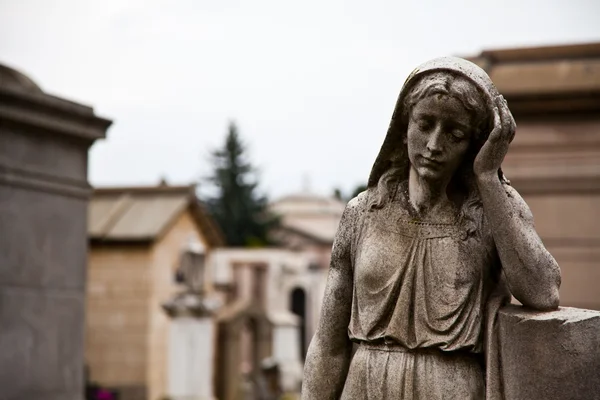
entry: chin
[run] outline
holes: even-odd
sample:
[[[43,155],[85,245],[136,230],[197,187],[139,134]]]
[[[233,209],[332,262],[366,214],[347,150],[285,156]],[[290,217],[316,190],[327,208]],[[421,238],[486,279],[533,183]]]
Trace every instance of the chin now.
[[[417,170],[419,177],[423,180],[431,183],[435,183],[444,181],[445,175],[439,171],[426,167],[422,167]]]

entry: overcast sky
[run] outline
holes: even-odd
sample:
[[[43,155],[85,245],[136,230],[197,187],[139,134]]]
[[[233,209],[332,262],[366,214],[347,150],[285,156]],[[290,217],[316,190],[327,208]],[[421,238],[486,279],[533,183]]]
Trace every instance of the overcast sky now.
[[[0,62],[24,72],[49,93],[94,106],[97,114],[115,120],[105,140],[96,143],[91,150],[90,179],[93,185],[156,184],[162,176],[174,184],[188,183],[208,173],[207,151],[223,141],[229,119],[235,120],[249,148],[252,161],[261,169],[262,187],[272,198],[301,190],[306,176],[314,193],[330,194],[335,186],[346,192],[365,182],[387,128],[397,94],[408,73],[421,62],[442,55],[474,55],[486,49],[600,41],[600,0],[423,1],[375,0],[363,1],[319,0],[288,1],[282,0],[162,0],[0,0]]]

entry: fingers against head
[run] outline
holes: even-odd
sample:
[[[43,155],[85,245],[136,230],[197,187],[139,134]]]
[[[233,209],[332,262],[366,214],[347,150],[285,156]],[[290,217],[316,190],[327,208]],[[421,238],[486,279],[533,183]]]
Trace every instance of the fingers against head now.
[[[504,97],[500,95],[497,101],[500,110],[500,113],[503,129],[505,132],[504,137],[510,142],[514,137],[516,129],[516,123],[513,116],[508,107],[507,101]]]
[[[489,136],[488,140],[492,142],[496,142],[500,139],[502,130],[502,124],[503,120],[502,119],[501,108],[499,103],[498,98],[495,99],[495,105],[493,109],[494,117],[494,126],[492,131]]]

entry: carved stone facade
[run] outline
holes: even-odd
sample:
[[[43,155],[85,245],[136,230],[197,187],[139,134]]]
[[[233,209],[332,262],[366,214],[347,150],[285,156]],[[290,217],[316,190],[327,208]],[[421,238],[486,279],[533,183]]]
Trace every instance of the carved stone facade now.
[[[265,363],[275,363],[281,374],[281,389],[287,392],[299,391],[302,369],[302,359],[310,337],[306,335],[306,321],[318,310],[313,302],[321,300],[322,292],[319,285],[322,280],[321,275],[309,270],[310,256],[283,249],[219,249],[211,253],[209,275],[217,294],[224,305],[216,314],[219,334],[216,361],[216,395],[220,400],[235,399],[246,379],[254,385],[254,394],[258,390],[257,386],[262,378],[261,370],[265,368]],[[299,290],[302,294],[301,298],[293,297]]]
[[[104,138],[111,121],[96,116],[92,108],[44,93],[35,83],[17,71],[0,64],[0,238],[0,361],[0,385],[3,399],[18,400],[82,400],[84,393],[84,338],[87,247],[86,223],[88,203],[91,190],[87,180],[88,150],[95,140]]]

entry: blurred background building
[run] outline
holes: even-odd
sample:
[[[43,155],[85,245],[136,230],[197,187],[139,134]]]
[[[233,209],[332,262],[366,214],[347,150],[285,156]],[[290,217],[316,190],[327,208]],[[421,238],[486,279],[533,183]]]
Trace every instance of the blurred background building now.
[[[88,220],[89,249],[86,312],[86,361],[90,380],[119,391],[121,399],[158,399],[167,392],[168,340],[169,318],[160,306],[180,288],[181,280],[178,273],[182,250],[190,243],[196,244],[205,253],[224,244],[219,231],[196,198],[194,186],[168,186],[163,184],[155,187],[137,187],[103,188],[94,190],[89,207]]]
[[[533,213],[537,232],[562,268],[561,305],[600,310],[600,267],[598,263],[600,259],[600,42],[568,46],[554,46],[486,51],[470,59],[485,69],[507,101],[517,123],[517,133],[503,165],[505,174],[529,205]]]

